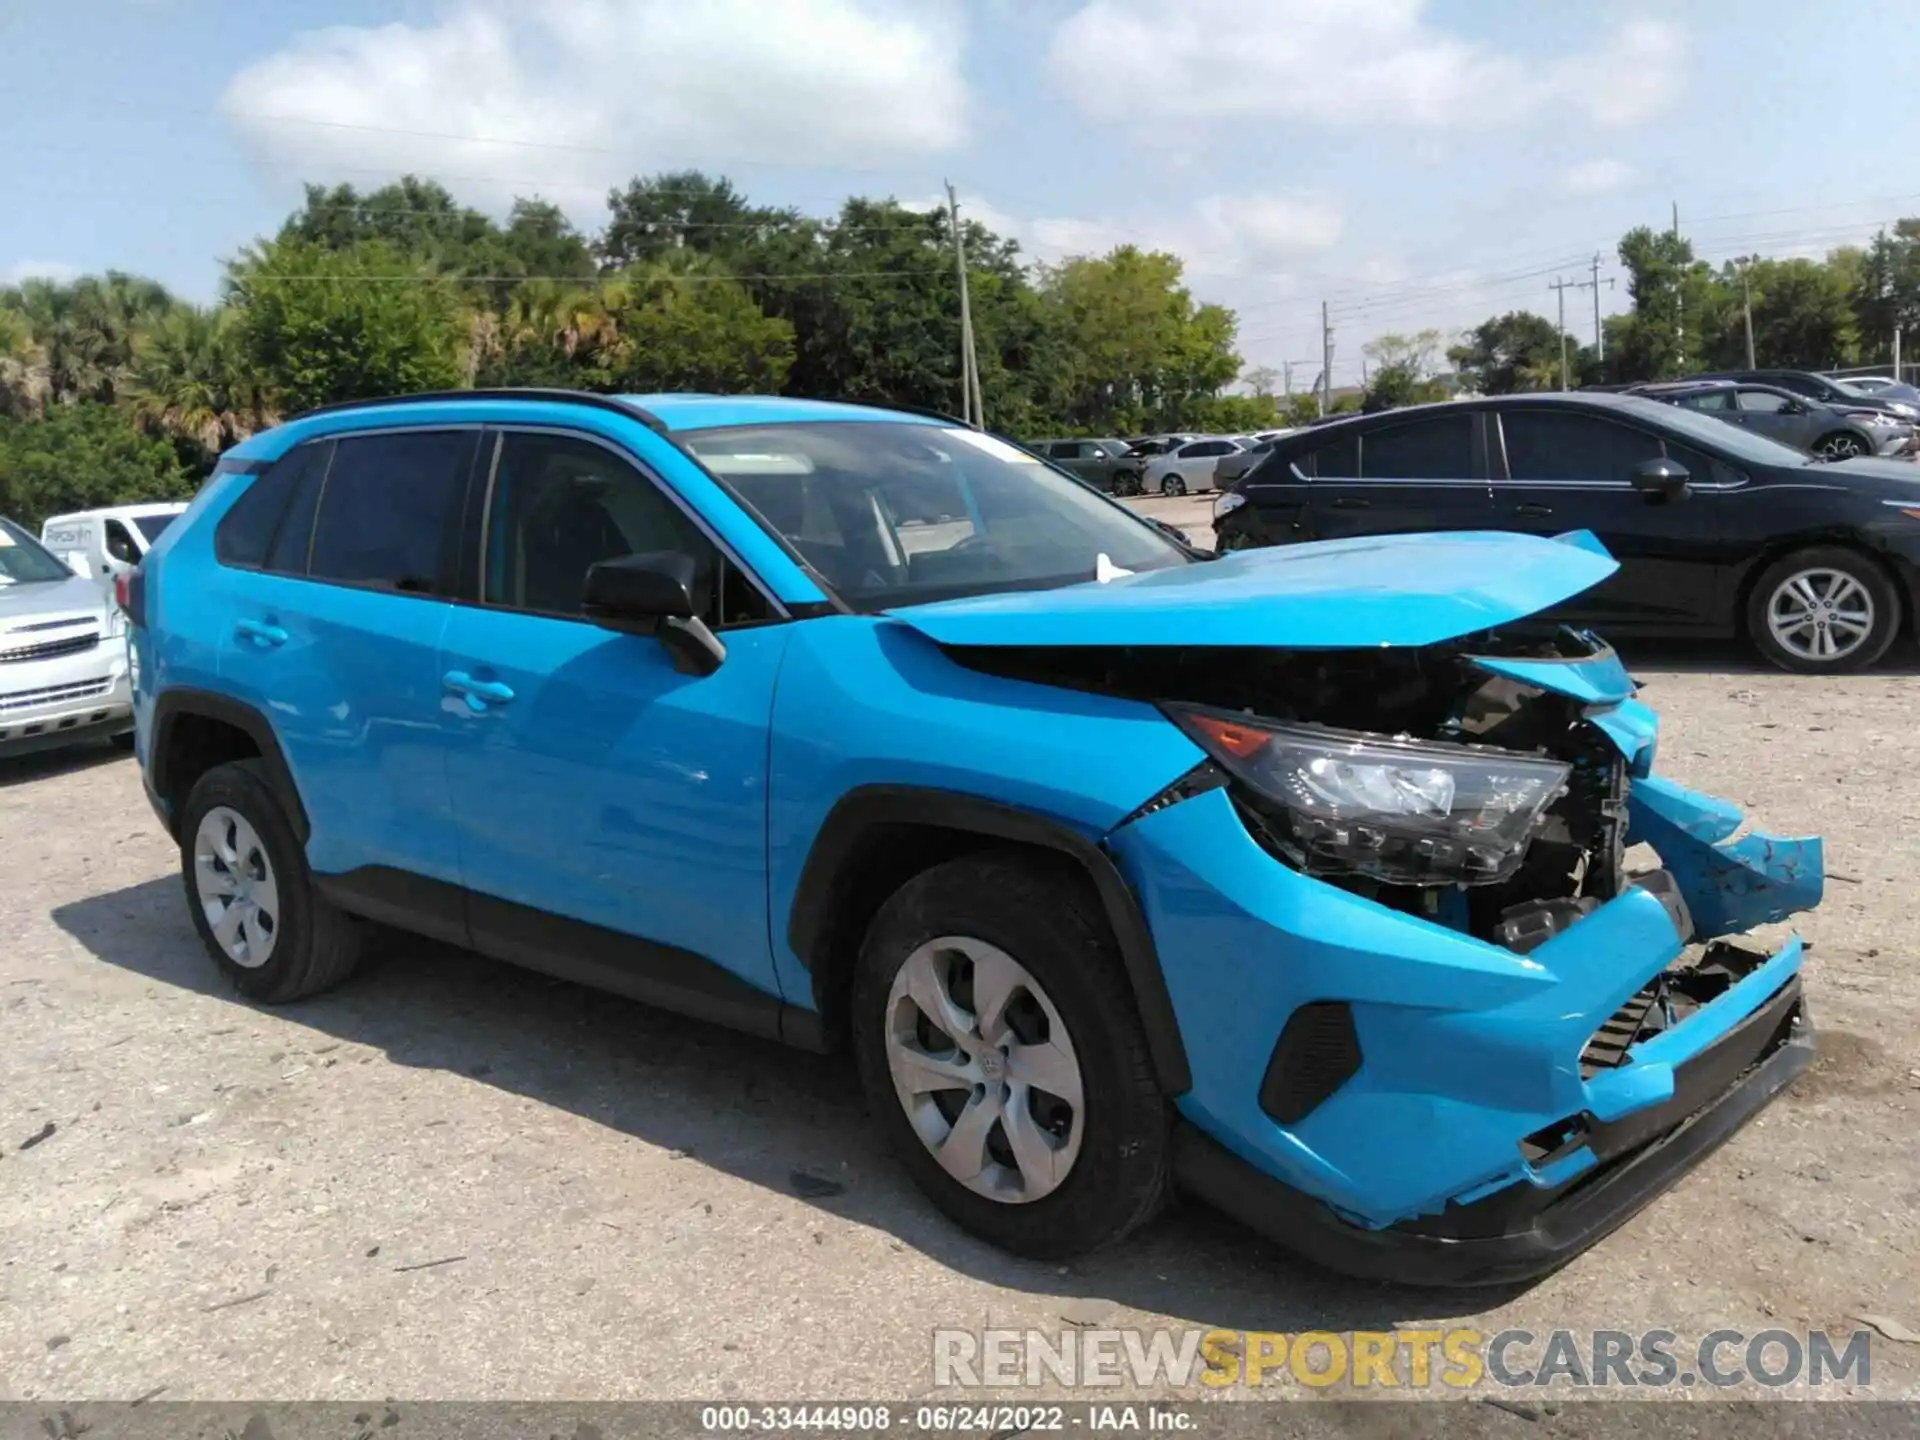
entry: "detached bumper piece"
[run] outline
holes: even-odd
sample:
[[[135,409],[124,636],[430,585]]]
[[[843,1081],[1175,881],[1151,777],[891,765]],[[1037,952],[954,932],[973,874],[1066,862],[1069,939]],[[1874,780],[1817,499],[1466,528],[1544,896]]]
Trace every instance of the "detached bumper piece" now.
[[[1263,1173],[1188,1124],[1176,1135],[1175,1170],[1181,1185],[1265,1236],[1321,1266],[1364,1278],[1437,1286],[1493,1285],[1527,1280],[1554,1270],[1616,1229],[1713,1151],[1808,1066],[1814,1057],[1813,1033],[1796,973],[1767,1000],[1709,1047],[1675,1067],[1672,1099],[1609,1122],[1578,1115],[1524,1143],[1536,1165],[1549,1166],[1557,1156],[1585,1147],[1596,1163],[1556,1189],[1521,1183],[1445,1212],[1377,1230],[1350,1224],[1329,1207]],[[1672,1004],[1668,997],[1655,997],[1660,1009]]]

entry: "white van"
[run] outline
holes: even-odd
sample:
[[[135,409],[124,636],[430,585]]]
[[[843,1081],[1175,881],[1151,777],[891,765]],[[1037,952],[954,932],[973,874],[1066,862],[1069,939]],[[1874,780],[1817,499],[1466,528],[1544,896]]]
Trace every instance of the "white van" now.
[[[40,539],[43,546],[64,561],[78,575],[98,581],[111,597],[115,575],[139,564],[149,548],[175,516],[187,509],[184,501],[125,505],[54,516],[45,521]]]

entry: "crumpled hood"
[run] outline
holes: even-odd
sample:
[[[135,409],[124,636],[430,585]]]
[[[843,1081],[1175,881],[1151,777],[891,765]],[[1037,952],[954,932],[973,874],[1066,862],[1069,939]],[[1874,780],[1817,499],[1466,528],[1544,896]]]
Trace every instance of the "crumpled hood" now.
[[[67,618],[101,620],[106,608],[104,592],[98,582],[76,576],[67,580],[26,583],[0,583],[0,632],[38,622]]]
[[[1580,532],[1549,539],[1495,531],[1360,538],[1235,552],[1213,561],[1047,590],[1015,592],[892,609],[890,614],[940,644],[996,646],[1082,646],[1097,645],[1331,648],[1422,646],[1496,627],[1549,608],[1606,579],[1618,565],[1590,533]]]

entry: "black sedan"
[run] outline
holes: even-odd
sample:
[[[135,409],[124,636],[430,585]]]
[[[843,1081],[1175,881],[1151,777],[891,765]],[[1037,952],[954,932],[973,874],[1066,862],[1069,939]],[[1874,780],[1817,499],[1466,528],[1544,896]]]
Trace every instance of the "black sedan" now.
[[[1215,504],[1215,539],[1220,550],[1365,535],[1444,530],[1509,530],[1546,535],[1591,530],[1620,562],[1618,573],[1552,617],[1618,635],[1746,637],[1772,662],[1796,672],[1834,673],[1869,665],[1885,652],[1920,599],[1920,478],[1911,462],[1865,459],[1826,462],[1702,415],[1636,396],[1576,392],[1450,402],[1356,417],[1289,436]]]

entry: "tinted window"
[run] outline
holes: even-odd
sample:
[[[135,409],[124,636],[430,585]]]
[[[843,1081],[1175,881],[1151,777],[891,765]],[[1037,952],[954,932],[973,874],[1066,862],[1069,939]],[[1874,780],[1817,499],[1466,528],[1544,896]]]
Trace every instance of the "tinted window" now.
[[[1712,413],[1725,413],[1732,409],[1732,398],[1729,392],[1723,391],[1708,391],[1684,395],[1678,398],[1677,402],[1680,406],[1693,410]]]
[[[1499,417],[1505,440],[1509,474],[1514,481],[1625,481],[1633,465],[1663,455],[1657,437],[1627,426],[1575,413],[1512,409]]]
[[[1314,456],[1315,469],[1313,473],[1320,478],[1357,478],[1359,474],[1359,449],[1357,440],[1350,437],[1321,448]]]
[[[1069,459],[1078,458],[1080,448],[1076,442],[1055,442],[1048,449],[1049,458],[1058,459]]]
[[[250,481],[217,525],[214,540],[215,556],[222,564],[255,569],[265,564],[269,550],[289,500],[311,460],[328,446],[310,445],[294,449]]]
[[[319,499],[336,449],[331,441],[310,447],[308,461],[299,474],[294,492],[286,507],[265,562],[265,567],[273,572],[306,575]]]
[[[149,546],[156,541],[177,516],[170,513],[163,513],[135,517],[133,522]]]
[[[108,520],[105,525],[105,548],[110,557],[122,563],[131,565],[140,563],[141,553],[132,536],[123,524],[115,520]]]
[[[1362,474],[1370,479],[1473,479],[1472,434],[1473,417],[1466,412],[1368,432],[1361,440]]]
[[[1767,391],[1751,390],[1743,390],[1738,393],[1737,402],[1739,410],[1744,412],[1767,413],[1776,413],[1784,409],[1788,403],[1787,397]]]
[[[571,436],[507,433],[502,438],[488,521],[484,595],[488,603],[561,616],[579,615],[588,568],[600,562],[638,553],[673,551],[694,557],[697,577],[696,605],[711,623],[735,624],[767,618],[769,608],[750,582],[731,565],[685,512],[648,477],[619,456],[598,444]],[[725,604],[716,614],[713,597],[717,588]]]
[[[477,438],[473,430],[359,436],[339,440],[321,492],[310,552],[309,574],[316,578],[430,594],[438,587]]]

